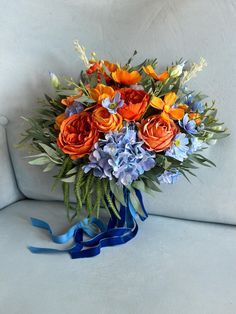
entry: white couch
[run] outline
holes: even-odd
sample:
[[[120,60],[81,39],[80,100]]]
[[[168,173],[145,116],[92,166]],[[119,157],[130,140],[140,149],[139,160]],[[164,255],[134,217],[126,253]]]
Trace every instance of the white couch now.
[[[99,0],[62,0],[58,1],[0,0],[1,8],[0,32],[1,46],[1,74],[0,83],[1,89],[0,126],[0,209],[0,274],[0,314],[17,314],[61,313],[136,314],[156,313],[161,314],[236,314],[236,251],[235,158],[236,76],[236,43],[235,39],[236,25],[236,4],[234,0],[155,0]],[[29,154],[27,150],[21,151],[14,148],[26,126],[19,117],[31,115],[37,106],[36,99],[52,91],[49,86],[48,71],[78,77],[82,65],[73,49],[73,40],[77,38],[91,51],[96,50],[98,56],[116,61],[126,61],[134,49],[138,50],[137,62],[147,57],[157,57],[160,63],[160,69],[181,57],[195,61],[202,55],[208,60],[208,68],[193,81],[191,86],[208,94],[217,101],[220,119],[224,121],[231,131],[231,136],[208,150],[208,157],[217,164],[217,168],[197,170],[198,179],[192,179],[192,185],[182,179],[174,186],[163,186],[163,193],[158,193],[155,198],[145,197],[146,207],[151,215],[145,223],[139,222],[140,230],[136,238],[125,245],[103,249],[102,254],[92,259],[71,260],[68,255],[33,255],[27,249],[27,244],[53,247],[46,232],[31,227],[30,216],[47,220],[58,234],[68,227],[60,189],[51,193],[52,174],[43,174],[40,168],[29,166],[23,156]],[[10,121],[6,126],[5,116]]]

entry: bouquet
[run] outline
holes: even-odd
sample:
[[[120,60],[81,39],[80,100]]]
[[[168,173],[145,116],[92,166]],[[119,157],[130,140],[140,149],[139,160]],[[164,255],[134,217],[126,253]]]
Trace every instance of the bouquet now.
[[[56,98],[45,95],[45,99],[40,101],[41,106],[36,117],[25,119],[30,125],[25,134],[22,142],[28,141],[38,153],[27,157],[33,158],[28,164],[44,166],[43,172],[56,168],[58,172],[55,178],[55,184],[61,181],[68,220],[73,224],[64,235],[53,235],[49,225],[41,220],[32,218],[33,225],[49,230],[55,243],[63,243],[73,237],[76,244],[66,250],[74,258],[98,255],[102,247],[125,243],[135,236],[138,230],[137,219],[145,220],[148,216],[142,198],[142,193],[160,192],[160,183],[175,183],[181,175],[188,180],[198,166],[214,166],[214,163],[202,155],[203,150],[228,134],[216,117],[217,110],[213,101],[210,105],[204,101],[206,95],[189,90],[186,83],[206,66],[206,61],[201,57],[199,64],[189,64],[182,59],[167,67],[165,71],[160,73],[156,59],[147,59],[139,65],[132,65],[136,50],[126,64],[115,63],[105,60],[98,59],[94,52],[88,60],[84,48],[76,40],[75,47],[85,66],[85,70],[81,72],[79,81],[64,77],[58,78],[54,73],[50,73],[50,79],[56,93]],[[29,247],[32,253],[63,252],[55,249]],[[77,202],[72,204],[70,195],[72,189]],[[105,208],[110,219],[101,218]]]

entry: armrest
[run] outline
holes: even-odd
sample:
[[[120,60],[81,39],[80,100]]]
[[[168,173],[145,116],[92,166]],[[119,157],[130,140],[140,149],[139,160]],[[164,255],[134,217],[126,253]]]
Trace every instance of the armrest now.
[[[10,156],[8,150],[7,140],[5,127],[4,127],[7,123],[8,121],[6,117],[0,115],[0,209],[1,209],[10,204],[22,198],[22,196],[17,187],[17,186],[14,173],[11,162]]]

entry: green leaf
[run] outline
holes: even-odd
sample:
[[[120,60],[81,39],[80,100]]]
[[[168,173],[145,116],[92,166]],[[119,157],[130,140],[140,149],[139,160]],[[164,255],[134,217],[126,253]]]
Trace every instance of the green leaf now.
[[[210,138],[213,139],[222,139],[229,136],[231,134],[229,133],[214,133],[212,137]]]
[[[141,192],[146,192],[146,187],[142,179],[138,179],[140,180],[133,181],[132,186],[133,187],[137,189],[143,191]]]
[[[42,149],[46,152],[48,156],[52,158],[53,160],[61,162],[61,158],[60,158],[55,150],[49,146],[43,143],[38,143],[39,146],[43,148]]]
[[[132,61],[134,57],[137,53],[136,49],[133,53],[134,54],[130,57],[125,66],[129,66]]]
[[[130,200],[133,206],[139,215],[140,214],[142,216],[144,216],[145,215],[142,209],[142,207],[136,194],[134,189],[131,189],[130,192]]]
[[[116,199],[123,205],[125,205],[124,195],[123,192],[123,188],[122,186],[118,186],[112,179],[110,182],[109,180],[111,192],[114,194]]]
[[[108,190],[105,195],[106,198],[108,203],[109,208],[110,208],[118,219],[122,219],[121,218],[116,208],[116,207],[111,198],[109,190]]]
[[[48,163],[48,164],[43,171],[44,172],[48,172],[52,170],[54,168],[55,164],[52,162]]]
[[[89,75],[90,84],[91,88],[95,88],[97,84],[97,80],[98,72],[96,71],[94,72],[93,73]]]
[[[148,188],[152,190],[157,192],[161,192],[161,190],[154,182],[150,180],[147,180],[145,181]]]
[[[76,89],[72,89],[70,90],[57,90],[57,92],[59,95],[66,96],[73,96],[78,95],[78,91]]]
[[[69,176],[77,173],[78,170],[77,167],[75,167],[73,168],[66,173],[66,176]]]
[[[44,165],[50,162],[50,159],[47,157],[40,157],[38,158],[37,158],[28,162],[29,164],[34,165]]]
[[[49,156],[45,153],[41,153],[39,154],[38,154],[26,156],[23,158],[29,158],[42,157],[47,157]]]
[[[65,178],[61,178],[61,180],[62,182],[73,183],[75,182],[76,175],[72,175],[72,176]]]
[[[95,103],[97,102],[93,99],[84,95],[76,99],[77,100],[80,102],[85,103]]]

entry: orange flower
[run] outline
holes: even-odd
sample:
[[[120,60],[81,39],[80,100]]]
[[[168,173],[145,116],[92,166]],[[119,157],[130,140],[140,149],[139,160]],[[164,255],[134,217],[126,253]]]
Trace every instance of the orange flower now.
[[[99,62],[94,62],[86,71],[87,74],[91,74],[95,72],[97,70],[101,70],[101,66]]]
[[[107,83],[111,81],[111,79],[104,70],[103,66],[103,62],[101,61],[95,61],[97,62],[90,61],[92,64],[86,71],[87,74],[89,75],[97,71],[97,81],[99,82],[101,81],[101,77],[102,75],[104,79],[105,79]]]
[[[69,96],[64,99],[61,100],[61,103],[66,106],[68,106],[72,105],[75,100],[76,99],[80,97],[82,95],[78,95],[74,96]]]
[[[197,125],[201,123],[201,117],[199,113],[191,112],[189,114],[189,118],[193,120],[194,120]]]
[[[118,91],[121,93],[121,97],[124,101],[124,105],[117,110],[118,112],[123,118],[124,119],[128,121],[135,121],[139,120],[144,113],[146,108],[149,101],[149,94],[142,90],[136,90],[129,88],[123,88]]]
[[[96,84],[98,85],[94,88],[90,90],[91,97],[96,101],[99,102],[101,102],[103,99],[108,97],[111,98],[113,97],[115,92],[113,88],[109,86],[107,86],[103,84]]]
[[[58,146],[64,153],[70,155],[71,160],[75,160],[84,156],[90,153],[94,145],[99,139],[99,134],[97,128],[95,124],[92,120],[91,114],[87,112],[80,112],[82,113],[71,115],[73,116],[69,117],[62,122],[59,135],[57,141]]]
[[[59,115],[58,115],[55,120],[54,128],[58,130],[59,130],[62,123],[66,118],[65,114],[63,113]]]
[[[122,127],[122,123],[123,119],[122,119],[121,115],[117,114],[111,114],[107,109],[103,107],[98,107],[100,108],[95,109],[92,115],[93,120],[97,127],[99,131],[104,132],[106,132],[118,130]]]
[[[118,67],[117,64],[112,63],[108,62],[110,61],[104,60],[104,64],[109,71],[111,72],[115,72],[116,71]]]
[[[155,80],[162,81],[166,80],[169,76],[168,72],[166,71],[163,72],[159,74],[156,73],[154,69],[151,65],[147,65],[149,66],[143,67],[144,72],[148,75],[155,79]]]
[[[138,134],[140,139],[142,139],[145,143],[148,150],[153,150],[157,152],[159,152],[163,151],[167,149],[171,146],[172,142],[173,139],[178,132],[178,128],[174,121],[172,120],[166,121],[168,120],[163,119],[161,115],[156,115],[149,117],[146,119],[141,121],[141,124],[138,125],[139,129],[139,130]]]
[[[181,109],[182,104],[181,103],[179,108],[172,108],[172,107],[176,101],[177,97],[177,95],[173,92],[168,92],[164,97],[164,102],[161,98],[154,96],[153,96],[151,100],[150,105],[155,108],[163,111],[161,114],[162,118],[166,120],[169,120],[170,118],[179,120],[183,118],[184,114],[184,111],[183,106]]]
[[[125,70],[119,68],[114,72],[112,72],[112,77],[115,82],[126,85],[130,85],[138,83],[141,79],[141,76],[138,71],[135,71],[129,72]]]

